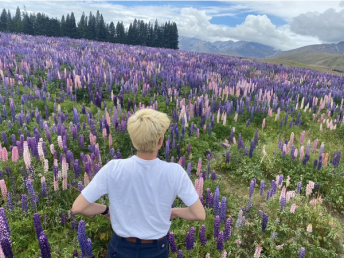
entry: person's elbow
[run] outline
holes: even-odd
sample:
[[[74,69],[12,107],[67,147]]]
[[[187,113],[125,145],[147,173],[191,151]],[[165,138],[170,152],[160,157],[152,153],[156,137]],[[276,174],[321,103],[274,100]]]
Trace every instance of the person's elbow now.
[[[206,213],[203,207],[203,211],[200,213],[199,218],[198,220],[201,221],[205,221],[206,217]]]

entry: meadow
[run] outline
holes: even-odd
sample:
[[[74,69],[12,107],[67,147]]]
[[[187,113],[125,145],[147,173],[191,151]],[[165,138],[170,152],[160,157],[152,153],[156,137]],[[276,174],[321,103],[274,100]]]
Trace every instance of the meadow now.
[[[136,154],[127,131],[127,119],[139,109],[150,108],[167,113],[172,121],[165,137],[165,142],[158,155],[161,160],[178,163],[183,166],[194,183],[207,214],[205,222],[188,222],[181,219],[173,219],[169,234],[170,257],[344,257],[344,217],[344,164],[341,158],[344,133],[344,76],[294,67],[287,67],[245,59],[157,48],[106,43],[94,41],[0,33],[0,212],[0,257],[106,257],[108,243],[112,234],[110,222],[100,215],[89,217],[71,214],[69,210],[82,189],[89,183],[102,166],[112,159],[123,159]],[[182,207],[183,203],[177,198],[171,206]],[[108,197],[102,197],[99,203],[108,203]]]

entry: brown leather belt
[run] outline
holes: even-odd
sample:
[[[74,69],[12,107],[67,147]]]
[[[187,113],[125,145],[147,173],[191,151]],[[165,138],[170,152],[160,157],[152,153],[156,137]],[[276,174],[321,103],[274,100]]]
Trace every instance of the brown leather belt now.
[[[125,238],[120,236],[116,233],[117,236],[127,241],[132,243],[136,243],[138,239],[139,240],[140,240],[142,244],[151,244],[155,242],[153,241],[159,242],[165,238],[165,236],[157,240],[145,240],[133,237]]]

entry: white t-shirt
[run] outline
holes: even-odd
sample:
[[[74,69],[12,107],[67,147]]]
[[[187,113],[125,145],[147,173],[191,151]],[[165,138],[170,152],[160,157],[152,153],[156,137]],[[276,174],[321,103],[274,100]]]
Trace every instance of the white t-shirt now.
[[[158,239],[166,235],[170,227],[171,206],[178,195],[186,206],[192,206],[199,198],[199,197],[189,177],[183,168],[179,164],[166,162],[157,158],[153,160],[143,160],[136,156],[126,159],[112,160],[103,167],[100,170],[92,180],[82,192],[88,202],[93,203],[105,194],[109,194],[111,222],[113,230],[120,236],[125,237],[136,237],[142,239]]]

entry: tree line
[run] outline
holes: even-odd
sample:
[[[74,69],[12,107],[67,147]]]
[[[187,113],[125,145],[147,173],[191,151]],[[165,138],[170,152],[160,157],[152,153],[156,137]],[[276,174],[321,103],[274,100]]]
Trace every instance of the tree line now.
[[[85,39],[108,42],[125,44],[178,49],[178,30],[175,22],[166,22],[160,25],[156,19],[154,24],[135,19],[129,26],[129,28],[125,28],[123,22],[118,21],[116,25],[113,22],[105,23],[103,16],[98,10],[94,16],[91,11],[88,17],[83,13],[78,24],[72,11],[71,14],[63,15],[61,19],[54,18],[50,18],[43,13],[29,13],[24,9],[23,13],[18,6],[15,14],[12,18],[10,11],[3,10],[0,16],[0,31],[5,32],[29,34],[30,35],[42,35],[50,37],[68,37],[78,39]]]

